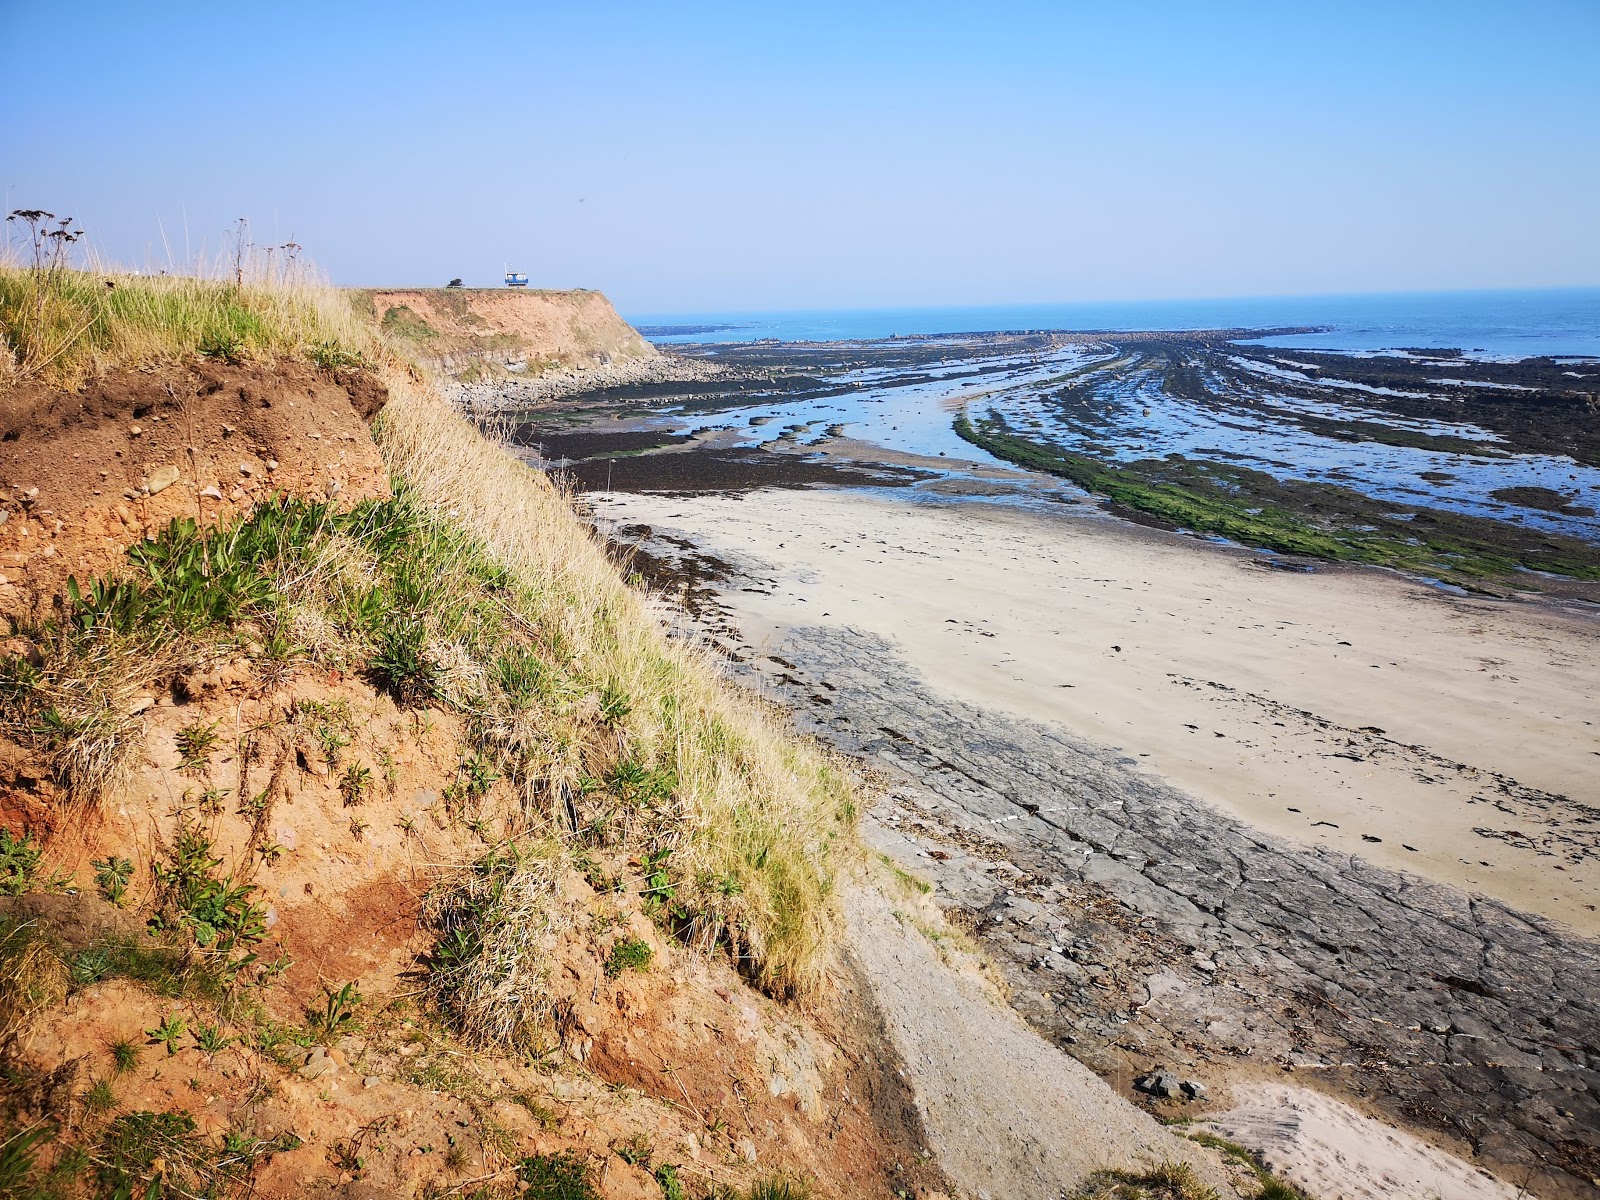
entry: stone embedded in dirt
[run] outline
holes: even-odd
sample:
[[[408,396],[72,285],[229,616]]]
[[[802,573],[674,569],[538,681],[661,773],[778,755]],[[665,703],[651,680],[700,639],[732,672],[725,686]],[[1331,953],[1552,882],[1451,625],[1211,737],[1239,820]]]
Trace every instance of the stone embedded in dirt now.
[[[1165,1099],[1178,1099],[1183,1097],[1182,1087],[1179,1077],[1170,1070],[1161,1069],[1137,1078],[1134,1083],[1135,1089],[1146,1094]]]
[[[130,426],[129,432],[130,436],[135,437],[141,436],[143,431],[141,426],[137,424]]]
[[[239,466],[239,472],[243,475],[248,477],[254,474],[254,468],[248,463],[241,463]]]
[[[219,501],[223,500],[223,495],[219,488],[214,485],[209,485],[200,491],[199,495],[204,498],[207,498]]]
[[[1208,1090],[1205,1085],[1195,1080],[1184,1080],[1179,1087],[1187,1100],[1202,1101],[1208,1097]]]
[[[178,481],[181,473],[178,466],[169,464],[152,472],[148,477],[145,485],[150,495],[157,494]]]
[[[306,1078],[314,1080],[335,1070],[337,1065],[325,1048],[319,1047],[309,1054],[303,1066],[299,1069],[299,1073]]]

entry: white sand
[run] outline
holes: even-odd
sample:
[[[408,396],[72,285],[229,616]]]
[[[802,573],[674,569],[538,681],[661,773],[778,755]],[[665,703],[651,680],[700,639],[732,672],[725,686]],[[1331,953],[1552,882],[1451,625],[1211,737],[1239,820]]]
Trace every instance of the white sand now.
[[[1236,1107],[1203,1124],[1223,1136],[1257,1150],[1272,1171],[1320,1200],[1518,1200],[1527,1194],[1405,1133],[1386,1125],[1320,1093],[1304,1088],[1270,1084],[1238,1085],[1233,1090]]]
[[[774,637],[787,626],[848,624],[889,638],[933,687],[994,710],[1050,721],[1136,756],[1152,771],[1266,831],[1334,847],[1560,919],[1586,935],[1600,934],[1600,868],[1479,836],[1474,827],[1545,835],[1528,809],[1497,811],[1492,772],[1593,805],[1600,800],[1600,621],[1539,606],[1452,597],[1390,573],[1341,569],[1303,575],[1262,570],[1249,554],[1090,515],[1051,515],[985,504],[932,504],[840,491],[780,491],[725,497],[590,496],[602,516],[681,533],[722,555],[767,566],[769,596],[735,589],[727,595],[748,638]],[[1469,769],[1441,766],[1404,748],[1413,744]]]

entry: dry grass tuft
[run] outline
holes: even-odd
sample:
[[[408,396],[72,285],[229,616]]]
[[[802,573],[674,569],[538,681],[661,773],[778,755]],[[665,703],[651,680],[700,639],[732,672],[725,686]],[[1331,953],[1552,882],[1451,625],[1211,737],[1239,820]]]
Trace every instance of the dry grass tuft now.
[[[50,942],[33,923],[0,918],[0,1047],[7,1045],[34,1013],[60,1005],[67,995],[68,973],[66,967]]]
[[[39,750],[53,778],[74,801],[92,806],[126,782],[133,758],[143,745],[143,723],[134,711],[136,697],[167,665],[167,656],[149,644],[105,630],[80,631],[56,628],[42,632],[37,667],[24,657],[0,659],[0,731]]]
[[[431,892],[426,915],[443,933],[430,961],[435,990],[466,1037],[482,1044],[505,1045],[526,1044],[529,1032],[545,1023],[551,1012],[548,972],[553,944],[572,923],[560,894],[560,880],[567,862],[560,842],[548,839],[494,854]]]
[[[1073,1196],[1073,1200],[1220,1200],[1217,1192],[1202,1182],[1188,1163],[1166,1161],[1145,1172],[1103,1171],[1092,1175]]]
[[[604,684],[592,703],[619,696],[627,712],[610,727],[583,720],[582,701],[567,709],[567,731],[544,724],[528,733],[552,745],[541,770],[524,773],[525,801],[542,805],[550,827],[571,826],[569,804],[580,807],[581,833],[603,840],[614,827],[623,846],[660,854],[670,877],[668,907],[684,914],[677,931],[693,945],[727,944],[750,974],[775,991],[807,990],[820,978],[830,924],[833,880],[841,855],[852,852],[855,809],[851,783],[820,754],[783,728],[782,718],[724,681],[708,656],[667,639],[560,491],[504,448],[489,441],[425,384],[397,376],[377,432],[380,448],[413,497],[476,539],[523,587],[512,618],[545,649],[558,648],[571,666],[568,677]],[[605,789],[585,786],[611,766]]]

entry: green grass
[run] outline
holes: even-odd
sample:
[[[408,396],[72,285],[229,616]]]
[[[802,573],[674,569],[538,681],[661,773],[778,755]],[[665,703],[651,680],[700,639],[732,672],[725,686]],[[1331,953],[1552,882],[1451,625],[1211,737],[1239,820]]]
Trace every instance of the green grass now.
[[[531,1156],[522,1160],[518,1174],[525,1187],[522,1200],[597,1200],[598,1194],[594,1182],[594,1169],[588,1158],[577,1151],[569,1151]]]
[[[120,1076],[130,1073],[136,1069],[140,1059],[140,1047],[128,1040],[120,1040],[111,1044],[109,1048],[112,1053],[114,1073]]]
[[[386,308],[380,323],[383,332],[387,335],[423,345],[438,338],[440,333],[406,304]]]
[[[109,1197],[184,1197],[193,1200],[216,1200],[241,1194],[256,1166],[276,1153],[298,1148],[300,1141],[294,1134],[282,1134],[268,1141],[233,1130],[218,1141],[198,1134],[193,1118],[186,1113],[139,1111],[117,1116],[105,1128],[89,1157],[99,1195]]]
[[[607,977],[614,979],[629,971],[643,971],[648,969],[652,961],[653,952],[649,944],[641,939],[630,937],[616,941],[612,946],[604,966],[604,972]]]
[[[754,1182],[748,1189],[739,1189],[726,1185],[715,1185],[708,1194],[711,1200],[812,1200],[815,1191],[807,1181],[790,1176],[773,1175]]]
[[[1306,1194],[1273,1174],[1248,1148],[1204,1130],[1185,1133],[1188,1139],[1201,1145],[1218,1151],[1252,1171],[1262,1187],[1255,1200],[1311,1200]]]
[[[50,271],[0,262],[0,346],[9,351],[10,371],[0,370],[0,390],[9,382],[37,381],[71,388],[108,369],[207,358],[231,362],[267,362],[290,356],[334,365],[369,361],[383,353],[376,330],[358,316],[347,297],[302,272],[293,281],[267,281],[253,270],[240,288],[231,280],[59,269]]]
[[[1073,1196],[1073,1200],[1220,1200],[1216,1191],[1201,1182],[1189,1164],[1169,1161],[1143,1172],[1103,1171],[1091,1175]]]
[[[55,1138],[56,1130],[48,1125],[36,1124],[28,1127],[12,1129],[0,1126],[0,1200],[49,1200],[69,1194],[67,1188],[71,1180],[51,1171],[40,1162],[39,1151]]]

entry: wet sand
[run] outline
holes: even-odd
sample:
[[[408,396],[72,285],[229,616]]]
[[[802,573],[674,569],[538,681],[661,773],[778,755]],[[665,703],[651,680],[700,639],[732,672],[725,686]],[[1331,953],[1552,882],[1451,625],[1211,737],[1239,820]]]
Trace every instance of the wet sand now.
[[[1263,831],[1348,853],[1561,921],[1583,935],[1600,929],[1600,621],[1583,612],[1452,596],[1392,573],[1325,567],[1304,574],[1265,569],[1266,556],[1133,526],[1096,515],[1055,515],[990,504],[935,504],[852,492],[807,490],[696,497],[611,494],[592,498],[601,517],[677,532],[747,569],[751,577],[724,593],[748,642],[776,641],[790,626],[847,626],[886,638],[931,687],[980,708],[1048,723],[1125,752],[1147,770]]]

